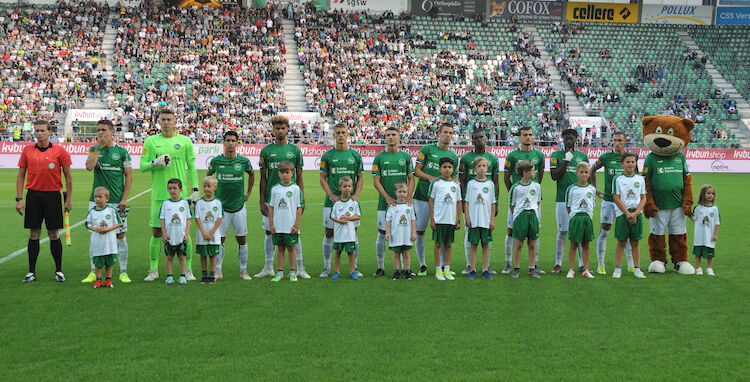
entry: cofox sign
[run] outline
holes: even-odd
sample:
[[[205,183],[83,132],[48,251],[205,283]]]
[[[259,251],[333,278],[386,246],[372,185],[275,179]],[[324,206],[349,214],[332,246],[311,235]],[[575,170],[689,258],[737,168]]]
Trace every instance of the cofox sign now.
[[[490,4],[490,17],[508,18],[516,17],[521,20],[535,19],[540,20],[560,20],[562,17],[563,1],[549,0],[545,1],[519,0],[504,0],[502,1],[492,1]]]

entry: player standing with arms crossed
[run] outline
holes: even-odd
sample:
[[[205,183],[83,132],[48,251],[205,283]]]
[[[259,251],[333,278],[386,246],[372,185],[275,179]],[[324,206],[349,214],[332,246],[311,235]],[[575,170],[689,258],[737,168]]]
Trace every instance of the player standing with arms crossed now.
[[[424,236],[426,228],[430,221],[429,192],[431,184],[440,179],[441,175],[439,162],[441,158],[447,157],[452,159],[454,163],[458,163],[458,157],[454,152],[450,150],[450,143],[454,133],[454,127],[449,123],[443,123],[438,130],[438,143],[426,145],[419,151],[414,171],[416,177],[419,178],[414,195],[414,208],[416,213],[417,229],[417,238],[415,243],[415,247],[420,265],[420,270],[417,276],[427,276],[427,270],[425,256],[425,242]],[[453,174],[454,178],[458,173],[458,166],[455,165]],[[436,264],[436,268],[440,268],[443,264]]]
[[[486,151],[486,134],[484,130],[474,130],[472,133],[472,142],[474,149],[461,157],[459,163],[459,177],[464,200],[465,201],[468,183],[476,178],[476,173],[474,169],[474,162],[478,157],[482,157],[486,159],[488,163],[487,174],[490,178],[494,186],[495,201],[499,195],[499,159],[494,155]],[[471,244],[469,241],[469,232],[471,227],[466,226],[465,230],[464,247],[467,267],[462,271],[462,274],[469,274],[471,270],[470,253]],[[498,274],[490,266],[488,270],[490,274]],[[491,243],[487,243],[490,251],[491,249]]]
[[[351,200],[357,202],[363,186],[363,165],[361,155],[347,145],[350,136],[348,127],[340,123],[334,126],[334,132],[335,146],[322,155],[320,163],[320,183],[326,195],[323,213],[323,224],[325,228],[325,236],[323,241],[324,269],[320,275],[321,279],[330,276],[330,264],[334,241],[334,221],[330,220],[331,208],[335,202],[340,200],[341,192],[339,188],[340,179],[347,176],[353,180],[354,186],[354,191],[351,196]],[[359,244],[357,240],[355,244],[354,256],[356,265]],[[361,273],[355,265],[355,273],[357,277],[362,277]],[[354,222],[355,227],[359,227],[359,221]]]
[[[60,190],[62,189],[61,170],[66,179],[66,187],[64,209],[68,213],[72,208],[71,198],[73,182],[70,167],[72,163],[69,153],[61,146],[52,144],[49,139],[51,134],[48,121],[37,120],[34,124],[34,133],[37,143],[25,146],[18,163],[19,170],[16,183],[16,210],[20,215],[24,215],[24,228],[29,229],[28,252],[29,271],[22,282],[28,283],[36,281],[36,264],[39,253],[39,239],[41,235],[41,223],[45,222],[50,243],[50,250],[56,265],[55,280],[59,282],[66,282],[62,269],[62,246],[58,230],[63,227],[63,217]],[[23,191],[27,173],[29,178],[25,186],[27,190],[25,206],[23,200]]]
[[[403,151],[399,150],[400,134],[397,128],[390,127],[385,131],[386,149],[374,157],[372,171],[374,188],[379,192],[377,216],[377,225],[376,252],[378,264],[378,268],[373,276],[378,277],[385,275],[384,266],[386,243],[386,212],[388,208],[397,206],[395,185],[402,182],[406,183],[408,192],[405,203],[411,206],[414,187],[414,177],[412,163],[410,155]]]
[[[599,157],[592,168],[589,182],[592,186],[597,187],[596,172],[599,168],[604,168],[604,175],[605,187],[603,193],[597,190],[597,196],[603,199],[601,206],[600,220],[601,224],[600,232],[597,239],[597,259],[598,263],[597,274],[606,274],[606,270],[604,261],[606,253],[607,238],[611,228],[620,212],[613,199],[613,181],[616,176],[624,174],[623,168],[621,164],[623,154],[633,152],[624,148],[627,141],[625,133],[618,131],[613,134],[613,150],[607,151]],[[630,241],[626,241],[625,251],[628,265],[628,270],[634,272],[634,264],[632,251],[632,247]],[[636,165],[635,172],[639,171]]]
[[[289,126],[288,118],[281,116],[274,116],[270,121],[274,138],[274,142],[267,144],[261,151],[259,161],[260,185],[259,193],[260,205],[260,210],[263,216],[262,224],[266,234],[264,242],[265,264],[263,270],[253,277],[270,277],[276,274],[273,267],[273,262],[275,255],[275,248],[268,218],[268,206],[271,196],[271,189],[276,185],[281,183],[278,171],[278,166],[281,162],[288,161],[294,165],[295,170],[292,177],[292,182],[296,183],[300,190],[302,199],[301,210],[304,214],[304,189],[302,173],[304,164],[301,150],[295,145],[287,141],[287,137]],[[298,238],[295,248],[296,258],[296,276],[307,279],[310,278],[303,265],[301,239]]]
[[[527,161],[531,162],[536,174],[533,180],[541,187],[545,166],[545,160],[544,155],[540,150],[533,148],[534,137],[533,130],[530,126],[523,126],[518,131],[520,144],[518,148],[511,151],[506,158],[504,168],[504,182],[506,189],[510,192],[511,187],[517,182],[521,180],[522,176],[517,172],[517,164],[521,161]],[[512,271],[512,258],[514,245],[513,230],[513,222],[514,214],[512,213],[509,204],[507,219],[507,234],[505,238],[506,263],[502,273],[507,274]],[[538,267],[539,241],[537,237],[534,248],[535,252],[535,272],[540,275],[545,273],[542,269]],[[540,208],[534,208],[537,215],[537,220],[541,222],[540,214],[541,212]]]
[[[176,133],[175,129],[176,119],[175,113],[169,109],[160,109],[159,114],[159,123],[161,127],[161,133],[147,138],[144,142],[140,165],[141,172],[151,172],[152,185],[151,212],[150,225],[152,229],[152,235],[149,248],[150,258],[150,270],[144,281],[154,281],[159,277],[158,270],[158,261],[161,248],[162,235],[161,222],[159,217],[162,203],[170,198],[166,185],[171,178],[178,178],[183,184],[187,184],[188,177],[192,186],[192,194],[188,192],[188,186],[181,189],[180,198],[188,199],[193,203],[200,199],[197,171],[195,165],[195,155],[192,142],[188,137]],[[186,253],[186,280],[196,280],[193,275],[191,262],[194,251],[192,240],[188,234]]]
[[[566,195],[567,189],[578,181],[576,170],[578,163],[584,162],[588,163],[588,156],[575,148],[576,141],[579,135],[575,129],[566,129],[562,133],[564,148],[553,152],[550,159],[550,172],[552,180],[556,181],[557,185],[556,202],[556,219],[557,223],[556,254],[555,266],[552,271],[553,275],[560,273],[569,225],[569,216],[566,204]],[[580,256],[581,249],[579,247],[579,268],[584,267]],[[585,271],[581,268],[581,272]]]
[[[215,175],[218,185],[216,196],[221,203],[223,210],[223,216],[219,230],[221,238],[221,244],[219,254],[216,258],[216,266],[215,279],[223,279],[222,267],[224,255],[224,244],[230,225],[232,226],[238,247],[238,255],[240,267],[240,278],[244,280],[252,279],[247,272],[248,250],[246,242],[247,228],[247,214],[245,204],[251,193],[254,183],[254,172],[249,159],[237,153],[238,135],[236,131],[229,130],[224,135],[223,141],[224,153],[211,159],[208,169],[208,175]],[[247,192],[244,191],[246,173],[248,175]]]
[[[92,189],[89,204],[89,210],[95,207],[94,196],[94,190],[101,186],[106,188],[109,192],[109,201],[106,205],[117,211],[121,226],[116,229],[117,251],[120,270],[119,281],[125,283],[132,282],[127,273],[128,245],[125,237],[127,229],[127,216],[130,208],[126,205],[133,178],[131,164],[131,158],[126,149],[116,144],[114,137],[114,124],[108,120],[100,120],[97,124],[97,144],[89,149],[89,156],[86,162],[86,169],[94,173]],[[94,272],[93,252],[90,255],[91,271],[87,277],[82,280],[83,283],[95,282],[97,278]]]

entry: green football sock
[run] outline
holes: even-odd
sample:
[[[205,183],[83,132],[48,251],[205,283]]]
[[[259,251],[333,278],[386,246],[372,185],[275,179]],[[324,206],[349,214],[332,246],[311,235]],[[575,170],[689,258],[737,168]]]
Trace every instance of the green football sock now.
[[[186,253],[186,269],[191,271],[192,267],[192,259],[195,249],[192,244],[192,240],[191,236],[188,236],[187,246]]]
[[[150,254],[150,270],[154,270],[158,269],[158,261],[161,249],[161,238],[154,237],[152,236],[150,240],[150,244],[149,248]]]

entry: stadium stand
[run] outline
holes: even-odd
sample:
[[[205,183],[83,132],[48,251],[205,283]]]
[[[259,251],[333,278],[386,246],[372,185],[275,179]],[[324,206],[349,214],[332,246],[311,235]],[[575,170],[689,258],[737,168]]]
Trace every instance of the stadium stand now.
[[[81,107],[89,92],[100,85],[91,73],[99,64],[100,46],[107,13],[107,7],[95,2],[59,2],[53,5],[39,6],[0,3],[0,74],[2,85],[0,92],[0,120],[5,128],[16,128],[20,125],[30,124],[36,117],[57,120],[55,113],[63,113],[72,108]]]
[[[563,78],[577,93],[581,102],[588,105],[593,114],[598,112],[628,134],[635,145],[641,145],[640,130],[640,119],[645,115],[672,114],[693,119],[697,125],[693,133],[694,147],[709,147],[718,148],[739,147],[739,141],[727,128],[723,120],[729,116],[724,112],[723,101],[712,98],[715,87],[710,77],[702,67],[697,56],[689,50],[676,33],[674,26],[662,25],[606,24],[557,24],[550,26],[539,26],[538,30],[553,56]],[[620,100],[607,101],[615,92]]]
[[[157,110],[167,105],[176,109],[182,132],[197,141],[213,141],[227,129],[237,129],[241,134],[241,139],[249,143],[267,142],[270,136],[263,122],[263,116],[286,110],[283,78],[286,66],[283,56],[285,49],[281,37],[281,13],[274,7],[243,9],[233,5],[220,8],[169,8],[145,7],[129,10],[119,19],[115,55],[115,71],[112,94],[109,100],[109,108],[123,106],[130,115],[129,129],[141,139],[157,131]]]

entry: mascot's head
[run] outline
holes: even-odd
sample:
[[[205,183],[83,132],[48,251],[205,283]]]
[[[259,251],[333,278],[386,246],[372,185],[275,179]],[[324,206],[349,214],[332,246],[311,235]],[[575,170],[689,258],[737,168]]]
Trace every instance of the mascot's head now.
[[[643,129],[643,141],[646,147],[650,149],[654,154],[661,156],[670,156],[675,154],[685,148],[688,144],[690,140],[690,133],[694,126],[694,122],[690,119],[667,115],[660,115],[658,116],[647,116],[642,119]]]

